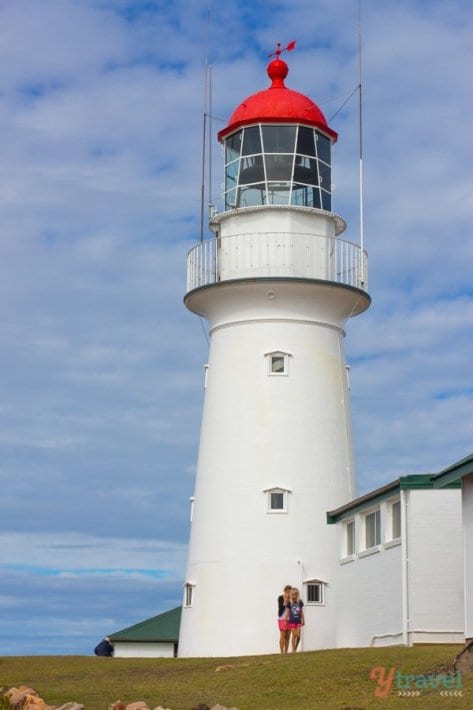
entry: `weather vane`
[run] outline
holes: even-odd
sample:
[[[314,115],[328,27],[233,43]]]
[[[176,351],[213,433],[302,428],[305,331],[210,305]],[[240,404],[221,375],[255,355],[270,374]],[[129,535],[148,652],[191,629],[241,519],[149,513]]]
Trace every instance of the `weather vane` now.
[[[279,58],[280,54],[285,51],[291,51],[295,49],[296,41],[291,41],[285,48],[281,49],[281,43],[277,43],[277,47],[275,51],[267,56],[270,58],[274,56],[278,58]]]

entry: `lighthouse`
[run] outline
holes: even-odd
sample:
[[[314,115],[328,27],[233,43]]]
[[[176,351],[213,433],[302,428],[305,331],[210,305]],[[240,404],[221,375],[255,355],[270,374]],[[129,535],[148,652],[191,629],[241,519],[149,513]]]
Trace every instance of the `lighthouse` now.
[[[352,500],[356,494],[347,367],[344,352],[345,323],[368,308],[366,252],[358,245],[344,240],[345,221],[332,210],[331,152],[338,135],[330,128],[320,108],[306,96],[285,86],[288,68],[279,45],[267,68],[270,86],[241,102],[218,137],[224,148],[224,209],[209,222],[214,238],[198,243],[188,254],[186,307],[209,322],[210,342],[195,489],[191,502],[191,528],[179,642],[179,656],[231,656],[277,652],[278,638],[276,598],[286,583],[299,588],[306,609],[302,648],[306,650],[336,646],[336,579],[340,556],[334,526],[327,525],[327,512]]]

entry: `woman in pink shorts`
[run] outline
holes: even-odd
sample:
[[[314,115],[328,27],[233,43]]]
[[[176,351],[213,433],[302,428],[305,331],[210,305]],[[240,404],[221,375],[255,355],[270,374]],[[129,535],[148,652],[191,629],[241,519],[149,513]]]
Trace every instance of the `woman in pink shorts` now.
[[[287,653],[290,639],[290,632],[288,629],[288,623],[287,618],[288,606],[290,601],[291,585],[286,585],[283,590],[283,594],[278,597],[278,625],[280,633],[280,637],[279,644],[281,653]]]
[[[292,651],[296,652],[300,641],[301,633],[301,628],[305,623],[303,609],[304,604],[300,597],[299,590],[296,588],[292,588],[290,595],[290,599],[289,606],[287,610],[287,627],[292,639]]]

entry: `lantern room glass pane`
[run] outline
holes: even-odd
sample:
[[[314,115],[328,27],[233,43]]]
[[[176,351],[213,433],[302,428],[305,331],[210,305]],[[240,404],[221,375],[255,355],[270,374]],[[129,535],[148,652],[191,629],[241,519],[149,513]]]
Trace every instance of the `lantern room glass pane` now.
[[[264,181],[265,177],[264,173],[263,160],[261,155],[255,155],[257,156],[242,157],[239,179],[239,184],[249,184]]]
[[[239,159],[230,163],[226,166],[225,181],[225,189],[227,190],[235,186],[237,177],[239,169]]]
[[[291,204],[295,205],[319,208],[321,207],[320,192],[319,188],[312,186],[298,184],[294,184],[292,192]]]
[[[238,188],[237,207],[243,207],[261,205],[265,204],[266,200],[265,199],[266,192],[264,183],[253,185],[247,187]]]
[[[306,127],[300,126],[298,132],[297,149],[297,153],[309,156],[315,157],[314,130]]]
[[[245,155],[257,154],[262,152],[261,144],[260,131],[259,126],[253,126],[244,129],[243,147],[242,154]]]
[[[294,171],[294,181],[314,185],[319,185],[319,178],[317,166],[317,160],[300,155],[296,155]]]
[[[296,130],[296,126],[262,126],[263,135],[264,153],[294,153]]]
[[[316,136],[317,140],[316,142],[317,150],[317,155],[319,159],[330,165],[331,161],[330,152],[330,140],[326,137],[316,132]]]
[[[289,205],[289,200],[291,184],[289,180],[288,182],[282,182],[268,183],[268,204],[277,205]]]
[[[242,135],[242,131],[238,131],[227,139],[225,144],[226,146],[226,161],[227,163],[239,157],[241,152]]]
[[[268,181],[274,180],[281,181],[279,180],[287,181],[291,180],[292,174],[292,170],[293,156],[287,154],[265,155],[266,175]]]
[[[331,195],[330,193],[325,191],[326,190],[321,190],[322,200],[322,209],[326,210],[327,211],[331,211]]]
[[[233,189],[228,191],[225,195],[225,210],[227,210],[234,209],[236,205],[236,189]]]
[[[320,179],[320,184],[323,189],[330,191],[331,189],[331,168],[323,163],[319,163]]]

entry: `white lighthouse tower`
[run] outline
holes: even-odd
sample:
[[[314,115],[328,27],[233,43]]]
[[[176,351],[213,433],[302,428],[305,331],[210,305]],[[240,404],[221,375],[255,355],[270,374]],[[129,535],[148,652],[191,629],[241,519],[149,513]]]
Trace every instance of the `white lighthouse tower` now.
[[[302,647],[307,650],[336,645],[335,577],[340,557],[334,527],[326,525],[326,512],[350,501],[356,494],[347,373],[343,346],[345,322],[368,308],[370,299],[366,291],[366,255],[359,246],[341,239],[346,223],[332,211],[331,178],[331,146],[338,138],[313,100],[284,86],[289,67],[277,54],[267,67],[272,86],[248,98],[237,107],[219,138],[225,148],[225,208],[210,221],[215,238],[200,243],[189,252],[186,307],[208,320],[211,335],[195,492],[192,501],[190,542],[179,643],[179,656],[225,656],[277,652],[278,644],[276,597],[286,583],[299,587],[306,606]]]

